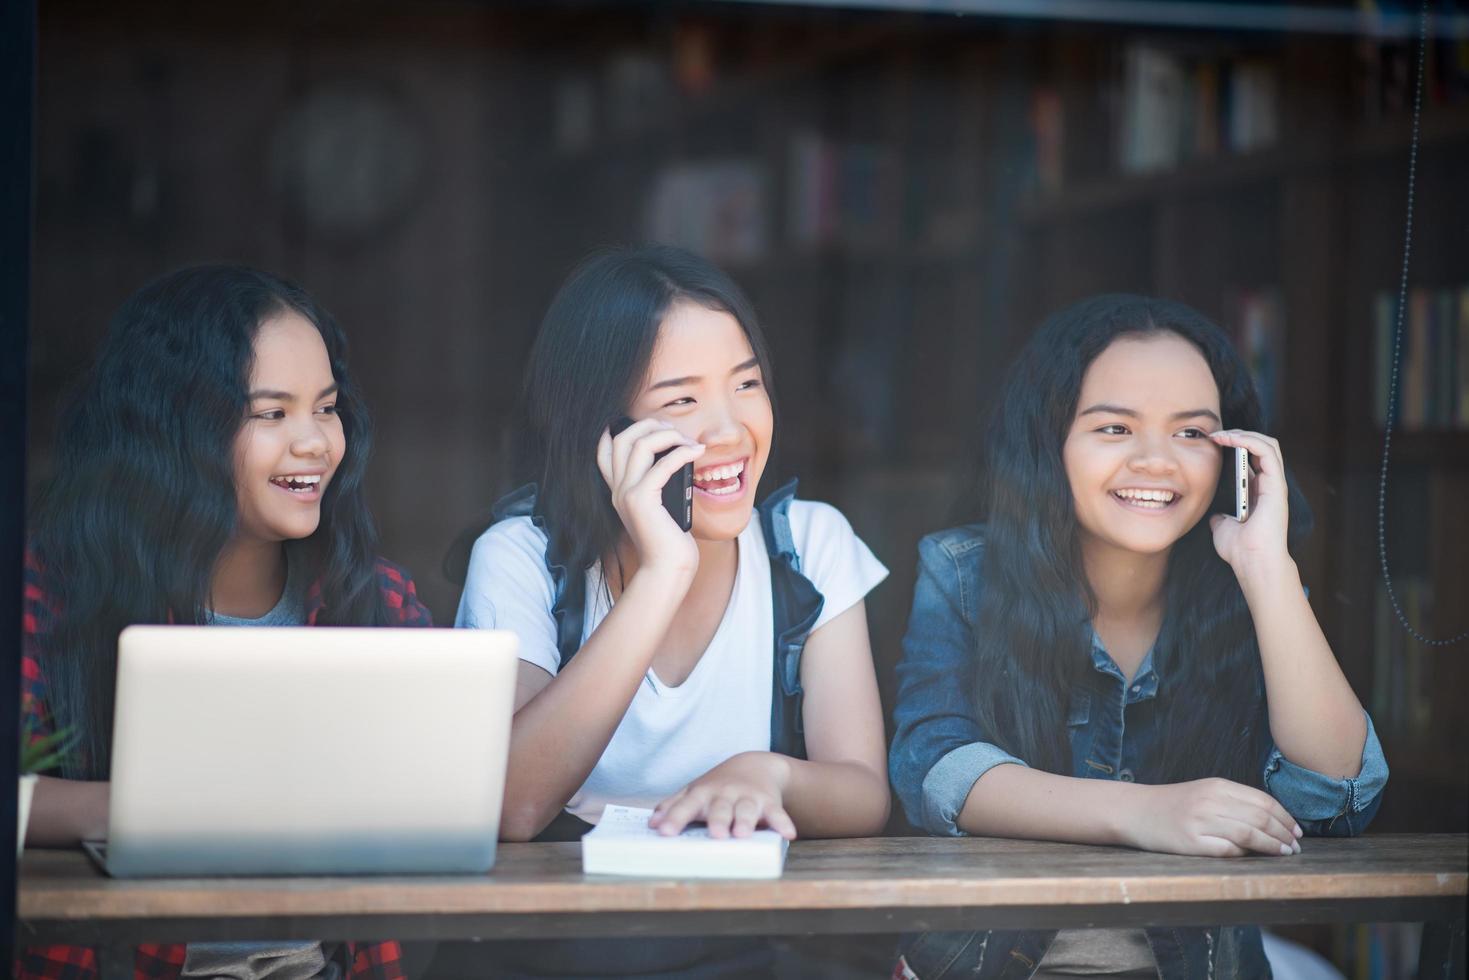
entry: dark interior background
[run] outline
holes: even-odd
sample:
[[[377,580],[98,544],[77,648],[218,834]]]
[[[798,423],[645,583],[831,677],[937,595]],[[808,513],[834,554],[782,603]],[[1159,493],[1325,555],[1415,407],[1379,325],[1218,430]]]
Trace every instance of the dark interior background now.
[[[836,503],[893,573],[869,601],[874,646],[888,695],[913,583],[916,540],[960,509],[983,413],[1008,360],[1043,315],[1094,291],[1138,291],[1182,299],[1226,325],[1258,368],[1281,440],[1318,519],[1302,568],[1319,618],[1384,739],[1393,775],[1377,830],[1461,830],[1466,819],[1466,645],[1435,650],[1406,641],[1388,611],[1375,556],[1385,295],[1395,295],[1401,266],[1410,134],[1412,48],[1402,39],[1073,23],[734,4],[238,3],[129,5],[49,0],[40,9],[30,479],[46,476],[55,411],[120,301],[146,280],[185,263],[236,259],[303,282],[345,324],[378,427],[371,488],[388,555],[410,567],[438,622],[451,623],[459,590],[441,568],[447,547],[509,484],[506,447],[525,355],[551,292],[578,258],[598,244],[660,238],[697,247],[730,270],[754,298],[772,336],[782,414],[775,479],[799,474],[803,495]],[[1469,193],[1469,58],[1464,3],[1434,3],[1437,28],[1461,33],[1430,45],[1418,177],[1409,333],[1421,365],[1404,370],[1405,398],[1443,397],[1394,438],[1388,530],[1398,590],[1422,629],[1440,635],[1469,628]]]

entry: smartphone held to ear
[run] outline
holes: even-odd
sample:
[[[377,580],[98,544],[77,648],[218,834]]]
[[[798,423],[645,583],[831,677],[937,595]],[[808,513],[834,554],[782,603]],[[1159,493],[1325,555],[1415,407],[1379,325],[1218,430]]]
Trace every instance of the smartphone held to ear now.
[[[692,526],[693,463],[688,463],[675,472],[662,489],[662,500],[666,510],[683,532],[688,532]],[[609,432],[614,437],[633,424],[633,419],[624,416],[617,419],[610,425]],[[655,457],[655,461],[666,456],[672,449],[658,453]]]
[[[1252,477],[1248,451],[1239,447],[1226,447],[1225,452],[1227,457],[1226,472],[1232,471],[1232,481],[1234,504],[1234,520],[1241,522],[1248,520],[1250,504],[1250,484]]]

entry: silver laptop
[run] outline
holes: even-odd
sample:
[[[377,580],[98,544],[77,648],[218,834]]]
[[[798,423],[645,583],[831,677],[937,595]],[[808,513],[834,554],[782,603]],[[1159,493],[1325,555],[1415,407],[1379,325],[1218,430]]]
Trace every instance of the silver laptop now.
[[[494,864],[518,663],[515,634],[487,630],[134,626],[120,634],[108,842],[101,858],[113,876],[279,875],[484,872]]]

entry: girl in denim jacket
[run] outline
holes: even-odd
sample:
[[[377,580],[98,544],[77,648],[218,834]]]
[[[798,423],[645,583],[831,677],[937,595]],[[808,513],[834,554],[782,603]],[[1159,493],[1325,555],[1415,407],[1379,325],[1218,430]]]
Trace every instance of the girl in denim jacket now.
[[[1219,328],[1180,303],[1114,294],[1085,300],[1044,323],[1011,370],[986,436],[984,522],[937,532],[921,541],[918,583],[901,665],[890,774],[909,819],[934,834],[1024,837],[1220,857],[1299,854],[1302,836],[1360,833],[1378,806],[1388,770],[1372,724],[1344,677],[1307,601],[1290,549],[1309,527],[1303,499],[1289,486],[1280,443],[1264,433],[1259,402],[1244,364]],[[1253,977],[1270,974],[1255,927],[925,934],[907,939],[896,976],[1014,978],[1070,976]],[[1253,507],[1242,524],[1220,512],[1232,509],[1232,487],[1221,481],[1222,447],[1244,447],[1255,470]]]

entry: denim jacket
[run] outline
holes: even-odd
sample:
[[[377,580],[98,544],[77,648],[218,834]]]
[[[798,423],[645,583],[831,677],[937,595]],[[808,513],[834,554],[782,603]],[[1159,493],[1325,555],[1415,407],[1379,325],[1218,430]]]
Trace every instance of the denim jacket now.
[[[972,524],[932,534],[922,540],[914,602],[897,677],[896,732],[890,754],[890,779],[910,821],[937,836],[964,836],[955,822],[974,783],[991,768],[1002,763],[1026,764],[989,741],[974,719],[969,700],[977,620],[983,583],[983,528]],[[1149,782],[1148,773],[1136,771],[1157,737],[1156,699],[1170,695],[1149,651],[1130,684],[1092,631],[1092,671],[1083,671],[1069,697],[1067,718],[1075,777]],[[1262,768],[1263,787],[1292,814],[1308,836],[1351,836],[1361,833],[1375,812],[1389,771],[1369,716],[1359,775],[1341,780],[1295,765],[1272,746]],[[906,939],[904,952],[909,968],[922,980],[963,975],[985,980],[1032,977],[1056,934],[1052,930],[975,933],[928,933]],[[1146,933],[1162,978],[1269,976],[1257,927],[1147,928]]]

